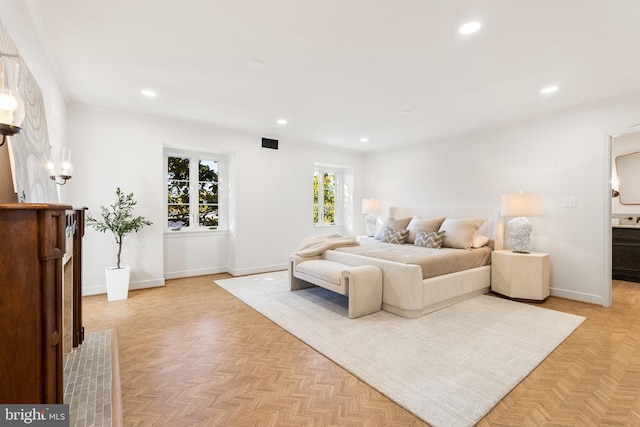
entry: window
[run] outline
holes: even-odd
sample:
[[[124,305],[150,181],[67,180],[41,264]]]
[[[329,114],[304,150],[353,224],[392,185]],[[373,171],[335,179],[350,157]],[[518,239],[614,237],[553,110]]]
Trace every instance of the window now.
[[[209,154],[178,152],[167,152],[165,156],[166,162],[167,179],[166,183],[167,193],[167,228],[172,230],[179,229],[217,229],[221,227],[221,216],[222,208],[221,204],[220,183],[221,173],[224,164],[223,159]]]
[[[314,223],[316,226],[329,225],[338,225],[340,214],[339,204],[340,199],[339,188],[340,175],[338,170],[325,168],[316,166],[314,172],[314,191],[313,195],[314,199]]]

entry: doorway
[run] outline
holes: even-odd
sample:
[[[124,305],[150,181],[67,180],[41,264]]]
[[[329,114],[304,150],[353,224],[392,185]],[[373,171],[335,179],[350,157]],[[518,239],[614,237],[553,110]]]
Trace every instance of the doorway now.
[[[617,174],[615,161],[616,157],[634,152],[640,152],[640,130],[637,125],[618,132],[608,134],[607,179],[607,190],[605,193],[608,200],[605,204],[606,210],[605,219],[606,223],[605,228],[606,249],[605,262],[605,272],[608,276],[603,283],[609,283],[605,288],[605,302],[609,302],[604,306],[611,306],[612,298],[613,252],[613,245],[612,241],[613,237],[614,223],[616,219],[623,225],[631,224],[629,217],[638,217],[640,214],[640,204],[635,204],[621,203],[621,198],[618,192],[619,188],[619,182],[617,182]]]

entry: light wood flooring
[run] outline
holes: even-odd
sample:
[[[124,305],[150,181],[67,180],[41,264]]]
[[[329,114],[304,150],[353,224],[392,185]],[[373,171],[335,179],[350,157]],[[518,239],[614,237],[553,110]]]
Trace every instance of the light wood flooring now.
[[[213,280],[231,277],[224,274],[166,281],[165,287],[130,292],[128,300],[108,303],[105,295],[84,297],[84,316],[85,330],[116,329],[119,343],[123,419],[126,426],[422,426],[426,424],[214,284]],[[614,281],[612,309],[551,297],[539,306],[586,316],[587,320],[525,379],[516,387],[480,422],[480,426],[640,426],[640,284]]]

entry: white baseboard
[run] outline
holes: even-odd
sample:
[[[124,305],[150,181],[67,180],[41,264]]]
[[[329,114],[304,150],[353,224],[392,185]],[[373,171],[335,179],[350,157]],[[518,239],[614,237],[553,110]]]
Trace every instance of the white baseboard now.
[[[599,295],[588,294],[564,289],[552,288],[550,290],[550,294],[553,296],[569,299],[582,302],[595,304],[604,306],[604,297]]]
[[[129,288],[130,290],[143,289],[155,287],[165,286],[165,279],[163,278],[161,279],[156,279],[143,281],[139,281],[130,283],[130,287]]]
[[[285,270],[289,266],[285,263],[283,264],[242,269],[233,269],[226,267],[218,267],[214,268],[193,270],[172,272],[164,273],[164,278],[151,280],[134,282],[130,283],[129,290],[143,289],[162,286],[165,286],[165,280],[206,275],[223,273],[227,272],[233,276],[240,276],[270,272],[274,271]],[[102,285],[91,287],[83,287],[83,296],[103,294],[107,294],[106,285]]]
[[[150,288],[164,286],[165,284],[165,279],[153,279],[143,281],[131,282],[129,285],[129,290],[133,290]],[[101,285],[92,287],[83,287],[82,294],[83,292],[83,296],[105,294],[107,293],[106,284]]]
[[[287,264],[278,264],[278,265],[255,267],[256,268],[238,269],[234,269],[227,267],[220,267],[204,269],[170,272],[164,273],[165,279],[174,279],[199,276],[223,273],[228,273],[233,276],[241,276],[283,270],[287,269]]]
[[[202,269],[182,271],[170,272],[164,272],[164,279],[175,279],[179,278],[192,277],[206,275],[224,273],[228,270],[226,267],[218,267],[214,268]]]
[[[288,267],[287,263],[283,263],[285,264],[280,264],[268,266],[257,267],[253,268],[241,269],[233,269],[229,268],[227,272],[233,276],[241,276],[255,274],[271,272],[275,271],[286,270]]]

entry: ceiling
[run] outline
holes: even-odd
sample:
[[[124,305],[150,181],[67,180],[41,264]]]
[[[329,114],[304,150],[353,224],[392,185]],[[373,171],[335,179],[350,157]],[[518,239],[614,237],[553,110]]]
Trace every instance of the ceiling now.
[[[636,0],[266,0],[31,0],[35,17],[70,102],[191,121],[254,132],[266,137],[361,150],[385,149],[479,130],[564,108],[640,91],[640,1]],[[463,36],[457,30],[464,22],[479,20],[483,27],[475,34]],[[540,89],[551,84],[559,86],[558,92],[542,96]],[[155,99],[142,96],[142,88],[157,92]],[[275,123],[280,118],[288,120],[286,126]]]

